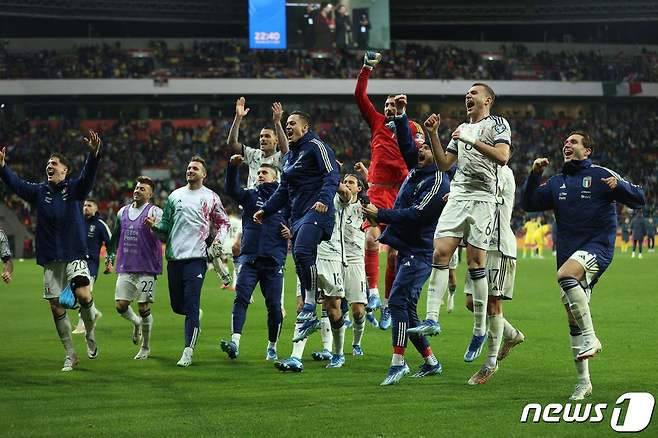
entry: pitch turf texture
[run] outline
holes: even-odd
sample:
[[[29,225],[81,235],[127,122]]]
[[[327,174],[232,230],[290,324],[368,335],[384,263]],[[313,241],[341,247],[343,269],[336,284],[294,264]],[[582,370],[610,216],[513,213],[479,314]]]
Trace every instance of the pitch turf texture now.
[[[229,360],[219,348],[219,338],[228,338],[233,293],[219,289],[216,273],[208,272],[202,297],[202,330],[191,368],[175,367],[182,350],[184,318],[171,313],[165,276],[159,281],[153,313],[154,323],[150,360],[133,361],[137,349],[131,342],[131,325],[114,311],[114,275],[101,275],[94,292],[95,301],[104,314],[96,330],[101,357],[93,361],[86,359],[83,335],[73,335],[82,363],[71,373],[60,372],[64,357],[47,303],[41,299],[42,271],[33,261],[17,262],[13,283],[2,286],[3,320],[1,350],[0,435],[15,436],[470,436],[611,436],[610,420],[615,400],[623,393],[635,391],[658,395],[655,298],[658,290],[658,254],[647,254],[642,261],[619,254],[593,294],[593,316],[604,350],[590,365],[595,394],[588,402],[609,404],[603,422],[596,424],[521,424],[519,420],[526,403],[566,403],[575,382],[566,321],[556,284],[554,258],[518,261],[515,301],[505,304],[504,314],[526,334],[526,342],[514,349],[488,384],[473,388],[465,383],[479,367],[483,357],[468,365],[461,359],[471,335],[472,317],[464,307],[464,296],[458,291],[455,313],[447,314],[442,307],[442,335],[431,338],[432,347],[443,365],[444,375],[418,379],[407,377],[394,387],[379,387],[390,363],[391,334],[368,326],[362,343],[366,356],[358,358],[351,356],[351,329],[346,334],[346,365],[341,369],[324,369],[325,363],[314,362],[309,355],[321,345],[318,333],[307,344],[303,374],[282,374],[264,360],[266,343],[266,318],[263,300],[258,291],[249,311],[238,360]],[[286,317],[278,350],[281,358],[290,355],[294,310],[294,275],[289,264],[286,275]],[[422,362],[412,347],[406,356],[413,371]],[[658,427],[654,423],[641,434],[648,436],[658,435]],[[461,262],[458,273],[460,292],[465,268]],[[420,310],[424,312],[426,297],[423,293]],[[74,323],[78,317],[69,312]]]

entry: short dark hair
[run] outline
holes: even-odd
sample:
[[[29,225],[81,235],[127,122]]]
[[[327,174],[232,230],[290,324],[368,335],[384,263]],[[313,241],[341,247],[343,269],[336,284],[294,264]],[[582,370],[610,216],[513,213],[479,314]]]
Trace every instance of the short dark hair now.
[[[270,130],[275,132],[276,134],[276,131],[274,127],[269,125],[268,125],[261,127],[261,131],[264,130]]]
[[[580,135],[582,138],[582,142],[584,147],[589,149],[591,150],[590,155],[591,156],[593,152],[594,146],[594,142],[592,138],[588,132],[583,129],[577,129],[572,131],[568,134],[567,138],[572,135]]]
[[[155,187],[154,181],[149,177],[147,176],[140,176],[136,178],[137,183],[141,183],[147,185],[151,187],[152,191],[154,191]]]
[[[492,98],[492,106],[496,99],[495,91],[494,93],[493,89],[490,86],[484,83],[479,82],[472,84],[472,88],[474,86],[480,86],[484,88],[489,96]]]
[[[368,190],[369,186],[367,182],[360,173],[347,173],[343,176],[341,181],[344,181],[345,178],[349,176],[354,177],[357,181],[357,185],[362,188],[362,192],[364,193]]]
[[[267,163],[261,163],[259,166],[259,168],[265,168],[273,170],[276,176],[278,176],[279,172],[279,169],[275,166],[271,164]]]
[[[53,158],[57,158],[61,164],[62,164],[68,168],[70,168],[70,163],[68,159],[62,154],[58,152],[54,152],[50,154],[49,160]]]
[[[309,129],[310,129],[312,124],[311,121],[311,117],[308,113],[301,111],[298,110],[291,112],[289,116],[297,115],[299,117],[306,123],[309,125]]]
[[[198,162],[202,164],[204,168],[205,169],[207,170],[206,162],[202,157],[198,155],[195,155],[191,157],[190,162]]]
[[[88,197],[90,198],[86,198],[84,202],[89,202],[95,204],[97,207],[98,205],[98,201],[97,203],[96,199],[92,198]]]

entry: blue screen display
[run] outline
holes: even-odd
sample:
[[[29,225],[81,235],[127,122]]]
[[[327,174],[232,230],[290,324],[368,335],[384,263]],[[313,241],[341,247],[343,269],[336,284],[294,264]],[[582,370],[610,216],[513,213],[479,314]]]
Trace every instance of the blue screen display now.
[[[286,9],[285,0],[249,0],[249,43],[251,49],[286,49]]]

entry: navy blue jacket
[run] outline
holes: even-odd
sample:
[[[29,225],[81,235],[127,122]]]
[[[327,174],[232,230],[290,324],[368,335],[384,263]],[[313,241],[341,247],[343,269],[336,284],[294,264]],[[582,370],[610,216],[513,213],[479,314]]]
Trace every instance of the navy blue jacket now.
[[[563,265],[575,251],[583,250],[596,255],[600,276],[610,264],[613,258],[617,224],[616,201],[635,209],[645,204],[644,192],[641,188],[626,181],[616,173],[604,167],[595,165],[589,160],[566,162],[561,172],[548,179],[545,183],[541,184],[542,175],[531,171],[524,184],[522,198],[522,208],[529,212],[554,210],[558,232],[556,246],[558,267]],[[615,176],[619,182],[613,191],[600,179]]]
[[[422,257],[430,263],[433,251],[433,237],[439,217],[445,205],[442,197],[450,191],[450,184],[448,176],[444,173],[440,172],[435,164],[422,167],[416,167],[412,168],[399,190],[393,209],[379,209],[377,215],[377,222],[388,224],[381,236],[379,241],[398,250],[401,257],[412,255]],[[412,138],[405,115],[395,119],[398,143],[403,157],[408,166],[417,166],[418,160],[418,150]]]
[[[108,226],[100,217],[98,213],[89,218],[85,218],[86,222],[87,236],[87,245],[89,258],[88,265],[90,273],[95,280],[98,275],[100,256],[100,252],[102,245],[108,246],[111,238],[111,234]]]
[[[279,186],[278,182],[258,184],[254,189],[246,189],[239,186],[239,167],[229,164],[227,168],[225,188],[227,194],[243,207],[242,224],[241,251],[239,257],[239,263],[245,263],[253,261],[259,257],[270,257],[280,266],[284,265],[289,241],[281,236],[282,224],[288,226],[290,208],[286,205],[280,210],[264,219],[262,225],[256,224],[253,220],[254,213],[262,208],[263,204],[269,199]]]
[[[333,202],[340,180],[338,168],[333,150],[324,144],[314,132],[310,131],[297,141],[289,143],[289,151],[285,156],[281,178],[281,185],[263,207],[266,217],[277,212],[288,204],[291,209],[292,230],[295,234],[301,225],[310,223],[321,227],[324,233],[323,240],[330,240],[333,229],[335,212]],[[319,213],[311,208],[318,200],[328,207],[327,213]]]
[[[648,222],[646,218],[641,214],[643,213],[638,213],[631,221],[630,225],[632,232],[633,240],[642,240],[648,233]]]
[[[100,157],[90,154],[87,158],[79,178],[68,178],[56,185],[46,182],[36,183],[26,182],[20,178],[6,165],[0,169],[0,177],[9,188],[26,201],[36,208],[37,215],[36,238],[36,249],[37,263],[42,266],[54,261],[67,262],[81,259],[86,260],[88,255],[87,251],[85,222],[82,210],[82,203],[93,187]]]

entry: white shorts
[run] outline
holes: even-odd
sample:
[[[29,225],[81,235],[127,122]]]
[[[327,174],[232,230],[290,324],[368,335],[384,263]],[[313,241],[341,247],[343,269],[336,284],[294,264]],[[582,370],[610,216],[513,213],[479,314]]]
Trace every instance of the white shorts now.
[[[136,299],[138,303],[153,303],[156,287],[156,277],[152,275],[137,273],[119,273],[118,276],[115,289],[115,300],[122,300],[131,302]]]
[[[488,295],[499,297],[506,300],[510,300],[513,298],[515,279],[516,259],[505,256],[498,251],[488,251],[485,265],[488,285]],[[467,271],[464,288],[465,294],[472,295],[473,289],[472,281]]]
[[[453,270],[458,268],[459,260],[459,248],[456,248],[449,262],[449,269]]]
[[[585,278],[580,283],[586,294],[589,302],[591,293],[591,288],[590,286],[594,278],[598,275],[599,269],[598,263],[595,255],[583,250],[578,250],[571,255],[568,259],[577,261],[585,270]],[[561,291],[561,299],[564,304],[568,304],[564,291]]]
[[[463,239],[465,243],[469,244],[474,247],[486,250],[489,246],[489,242],[493,229],[496,205],[495,202],[489,202],[470,200],[455,200],[449,199],[441,214],[435,231],[434,238],[451,237]]]
[[[344,282],[345,296],[349,304],[356,303],[366,304],[368,300],[367,299],[365,265],[362,261],[361,263],[348,264],[348,266],[343,268],[343,278]]]
[[[318,258],[316,263],[318,279],[318,288],[322,290],[325,296],[332,297],[338,297],[343,298],[345,295],[343,273],[343,267],[341,261],[332,261]]]
[[[84,260],[75,260],[70,262],[53,262],[44,266],[44,288],[43,299],[50,299],[59,297],[64,288],[68,285],[74,277],[79,276],[87,277],[92,285],[93,279],[89,271],[87,262]]]

